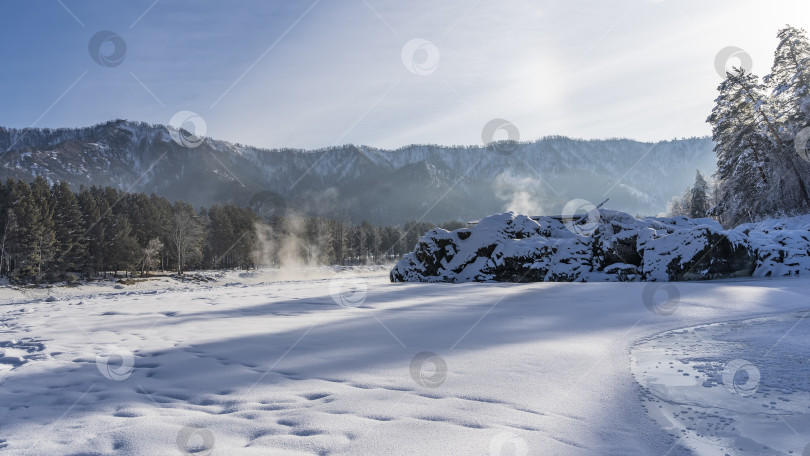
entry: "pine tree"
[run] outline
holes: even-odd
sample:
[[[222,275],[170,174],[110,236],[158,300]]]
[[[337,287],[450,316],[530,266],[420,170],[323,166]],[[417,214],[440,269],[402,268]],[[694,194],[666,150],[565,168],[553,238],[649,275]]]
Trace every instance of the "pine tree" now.
[[[151,211],[149,215],[152,221],[144,232],[148,234],[147,238],[151,239],[156,237],[160,239],[164,247],[160,251],[159,255],[160,261],[160,269],[167,270],[171,268],[170,263],[170,252],[168,247],[171,241],[167,227],[169,227],[172,213],[172,206],[168,199],[152,194],[149,199],[150,203]]]
[[[108,258],[108,265],[111,266],[114,273],[120,270],[125,271],[132,271],[141,249],[132,233],[132,228],[127,216],[122,214],[108,216],[107,219],[111,221],[106,230],[109,242],[107,250]]]
[[[779,43],[775,52],[773,65],[770,74],[764,79],[772,92],[774,121],[785,141],[792,141],[798,131],[807,125],[810,118],[810,44],[805,31],[788,25],[777,33]]]
[[[333,264],[336,262],[335,257],[334,246],[330,238],[330,233],[329,220],[321,217],[317,217],[316,221],[318,253],[317,262],[320,264]]]
[[[691,218],[701,218],[707,216],[710,208],[709,205],[709,185],[698,169],[696,172],[695,182],[690,191],[690,197],[688,215]]]
[[[780,136],[786,159],[798,171],[799,179],[805,187],[810,188],[810,164],[806,160],[806,153],[802,154],[796,149],[806,142],[810,125],[810,43],[804,30],[787,26],[778,32],[779,43],[775,52],[771,74],[766,77],[767,84],[772,91],[773,116],[777,131]]]
[[[120,205],[127,216],[132,227],[132,234],[138,241],[140,247],[145,248],[152,239],[159,238],[165,231],[166,224],[168,220],[165,214],[162,213],[161,208],[164,204],[168,204],[168,201],[155,196],[150,197],[144,194],[130,194],[123,197]]]
[[[729,76],[718,86],[719,93],[715,107],[707,120],[712,126],[717,158],[717,171],[715,175],[719,188],[719,200],[715,210],[726,224],[733,225],[754,220],[768,214],[775,209],[782,210],[787,206],[801,205],[803,199],[797,185],[794,190],[792,201],[774,200],[772,189],[781,185],[777,182],[785,179],[784,173],[775,166],[779,158],[778,145],[769,134],[768,117],[764,114],[768,101],[763,92],[763,87],[756,76],[742,70]]]
[[[232,267],[231,257],[229,256],[233,250],[236,239],[231,218],[225,209],[217,205],[213,205],[207,212],[210,221],[208,233],[208,237],[206,245],[209,251],[210,259],[214,267]]]
[[[54,215],[55,249],[54,271],[62,277],[67,271],[81,271],[86,255],[87,245],[83,227],[82,212],[76,195],[64,181],[52,186],[52,196],[55,203]]]
[[[330,220],[330,235],[332,247],[332,251],[334,252],[334,262],[341,265],[345,264],[345,261],[348,255],[347,247],[348,235],[349,230],[346,223],[344,222],[345,218],[335,220]]]
[[[105,226],[102,222],[102,215],[106,209],[106,203],[97,198],[97,192],[92,188],[81,187],[78,195],[79,205],[82,212],[83,230],[87,245],[85,263],[85,274],[92,270],[96,273],[103,269],[104,265],[106,239]]]
[[[386,257],[400,254],[400,240],[404,234],[398,227],[386,226],[381,229],[381,250]]]
[[[432,223],[419,221],[411,221],[404,224],[405,235],[403,239],[404,247],[403,245],[404,251],[410,251],[416,246],[420,237],[428,231],[436,227]]]
[[[349,244],[350,256],[352,260],[352,264],[356,264],[354,260],[361,260],[364,254],[365,238],[365,233],[361,225],[354,225],[349,228]]]
[[[368,259],[378,256],[380,243],[379,234],[376,227],[369,222],[364,220],[359,227],[363,234],[362,239],[362,255],[367,259]]]
[[[37,283],[41,282],[44,274],[48,269],[48,263],[54,259],[55,255],[55,238],[54,221],[53,217],[55,208],[55,203],[52,197],[49,184],[43,177],[39,176],[31,183],[31,195],[34,209],[39,212],[34,239],[35,245],[36,279]]]
[[[46,270],[48,262],[52,259],[54,238],[52,213],[53,207],[47,183],[40,176],[30,185],[21,180],[13,181],[8,181],[6,188],[11,207],[14,212],[18,228],[11,241],[14,259],[14,269],[11,274],[15,279],[41,281]]]
[[[306,257],[306,264],[316,264],[319,260],[319,254],[321,247],[321,240],[317,218],[307,218],[304,223],[304,242],[307,247]]]
[[[248,269],[255,266],[253,253],[258,247],[258,240],[256,226],[259,219],[251,209],[245,207],[244,209],[231,206],[235,214],[235,225],[239,233],[237,240],[237,244],[234,250],[234,254],[237,262],[235,266],[244,269]]]

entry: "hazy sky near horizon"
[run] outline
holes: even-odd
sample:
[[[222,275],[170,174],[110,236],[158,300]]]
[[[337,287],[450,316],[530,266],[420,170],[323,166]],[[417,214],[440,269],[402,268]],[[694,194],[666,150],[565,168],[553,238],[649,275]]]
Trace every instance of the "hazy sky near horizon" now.
[[[755,74],[763,75],[769,72],[778,29],[787,23],[810,29],[810,4],[805,0],[682,0],[400,1],[366,0],[234,1],[153,0],[124,2],[59,1],[12,1],[0,3],[0,100],[0,125],[8,127],[80,127],[119,118],[165,124],[179,111],[192,111],[205,120],[208,136],[257,146],[314,148],[349,143],[391,148],[417,143],[480,145],[483,126],[493,118],[508,119],[518,130],[522,141],[555,134],[584,138],[627,137],[646,141],[711,134],[706,121],[720,80],[714,64],[720,50],[734,45],[750,56]],[[116,35],[95,48],[100,64],[91,57],[92,37],[104,29]]]

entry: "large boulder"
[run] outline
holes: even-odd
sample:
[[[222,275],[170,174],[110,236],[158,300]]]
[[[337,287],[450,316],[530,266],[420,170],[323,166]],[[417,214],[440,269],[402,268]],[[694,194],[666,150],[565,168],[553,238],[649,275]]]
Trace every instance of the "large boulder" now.
[[[810,214],[798,217],[766,220],[758,223],[742,225],[734,230],[747,237],[749,244],[758,252],[755,267],[752,275],[756,277],[768,277],[810,275]]]
[[[431,230],[420,239],[413,252],[407,254],[391,269],[391,281],[452,282],[485,281],[520,282],[551,281],[673,281],[758,276],[810,274],[810,216],[762,225],[745,225],[733,230],[725,230],[712,219],[690,219],[683,217],[639,219],[621,212],[601,211],[599,220],[584,229],[551,217],[530,217],[510,212],[486,217],[474,226],[449,232],[441,229]]]
[[[745,236],[733,231],[726,231],[716,222],[710,219],[690,219],[681,218],[651,219],[646,220],[656,225],[660,224],[661,229],[651,228],[644,228],[639,231],[638,248],[643,261],[642,268],[642,280],[655,281],[673,281],[728,278],[750,276],[754,270],[756,259],[756,253]]]

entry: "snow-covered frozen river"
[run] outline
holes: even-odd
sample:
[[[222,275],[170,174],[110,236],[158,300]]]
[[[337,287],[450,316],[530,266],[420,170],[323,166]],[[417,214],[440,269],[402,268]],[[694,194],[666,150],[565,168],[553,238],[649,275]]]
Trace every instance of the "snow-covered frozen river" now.
[[[710,455],[743,454],[778,455],[795,453],[806,445],[810,430],[810,323],[804,323],[810,311],[804,310],[751,319],[703,325],[666,332],[641,342],[632,349],[633,373],[644,388],[644,402],[650,413],[662,426],[683,437],[683,443],[701,454]]]
[[[139,284],[120,290],[79,289],[55,293],[55,302],[9,292],[0,294],[0,453],[15,455],[251,455],[385,455],[389,454],[558,455],[802,454],[810,440],[807,415],[810,356],[810,318],[800,311],[810,309],[808,279],[759,280],[689,283],[390,284],[384,272],[344,278],[210,286],[196,285],[162,291]],[[736,369],[732,378],[730,390],[722,381],[728,369]]]

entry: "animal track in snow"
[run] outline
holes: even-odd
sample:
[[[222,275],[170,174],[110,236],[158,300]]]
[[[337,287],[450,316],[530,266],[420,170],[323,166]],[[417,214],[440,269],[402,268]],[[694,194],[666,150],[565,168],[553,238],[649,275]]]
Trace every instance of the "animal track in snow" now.
[[[14,369],[33,360],[46,358],[49,356],[44,353],[45,346],[40,340],[31,338],[25,338],[17,340],[0,341],[0,370],[3,366],[7,366],[6,370]]]

